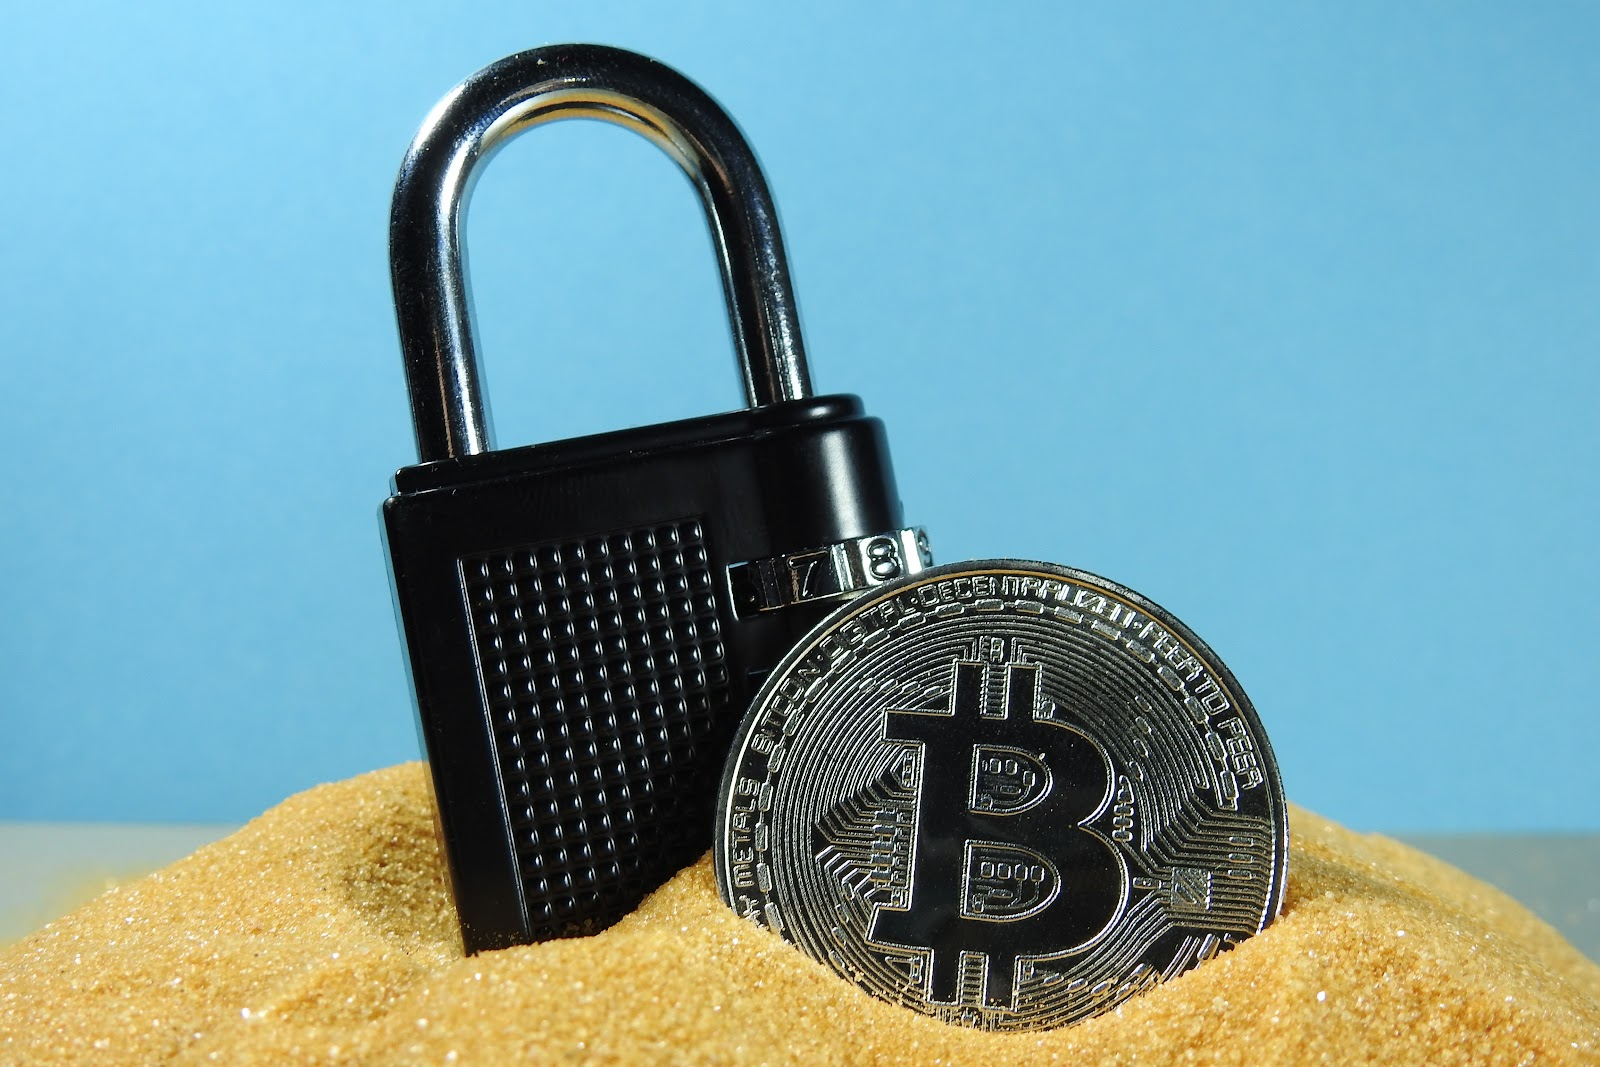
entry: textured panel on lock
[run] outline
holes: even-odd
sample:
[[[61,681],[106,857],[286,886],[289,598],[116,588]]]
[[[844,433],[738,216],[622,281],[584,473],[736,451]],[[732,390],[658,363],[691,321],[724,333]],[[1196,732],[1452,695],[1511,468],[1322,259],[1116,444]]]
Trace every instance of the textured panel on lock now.
[[[701,523],[687,519],[585,539],[529,546],[466,558],[459,562],[504,781],[525,898],[535,939],[590,933],[633,908],[648,890],[703,851],[719,769],[708,761],[708,738],[729,728],[718,720],[728,701],[728,672]]]

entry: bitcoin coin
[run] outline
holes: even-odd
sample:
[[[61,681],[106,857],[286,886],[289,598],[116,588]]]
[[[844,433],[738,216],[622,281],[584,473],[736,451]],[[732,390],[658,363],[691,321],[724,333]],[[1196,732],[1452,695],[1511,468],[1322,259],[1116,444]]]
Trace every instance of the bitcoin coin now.
[[[1056,1027],[1088,1018],[1207,960],[1263,928],[1278,913],[1286,880],[1287,828],[1283,793],[1267,738],[1246,695],[1220,660],[1184,625],[1148,599],[1097,576],[1052,564],[998,560],[945,565],[889,584],[848,604],[808,634],[769,676],[739,729],[719,793],[715,857],[720,893],[729,905],[880,998],[956,1023],[998,1030]]]

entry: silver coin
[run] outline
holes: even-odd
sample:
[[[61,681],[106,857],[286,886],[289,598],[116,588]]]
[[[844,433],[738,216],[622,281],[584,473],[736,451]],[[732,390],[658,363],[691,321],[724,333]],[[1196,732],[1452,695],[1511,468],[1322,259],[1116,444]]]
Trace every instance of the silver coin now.
[[[1095,1015],[1214,956],[1264,927],[1280,910],[1286,875],[1287,825],[1282,787],[1267,739],[1247,697],[1222,662],[1178,620],[1138,594],[1091,574],[1051,564],[997,560],[939,566],[856,599],[810,632],[773,671],[739,729],[719,793],[715,861],[721,895],[728,904],[879,997],[949,1021],[998,1031],[1057,1027]]]

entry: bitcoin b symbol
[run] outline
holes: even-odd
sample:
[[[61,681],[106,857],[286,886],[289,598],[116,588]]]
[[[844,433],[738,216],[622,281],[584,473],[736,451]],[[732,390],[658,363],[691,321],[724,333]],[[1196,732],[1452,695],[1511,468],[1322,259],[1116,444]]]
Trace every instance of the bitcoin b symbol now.
[[[1084,826],[1108,804],[1114,779],[1106,754],[1094,740],[1073,727],[1039,716],[1040,667],[1036,663],[960,661],[953,664],[950,705],[944,710],[892,710],[885,712],[885,739],[923,745],[909,905],[905,910],[877,907],[868,936],[872,941],[930,950],[928,989],[933,1002],[959,1003],[965,958],[982,957],[982,1001],[989,1006],[1013,1008],[1017,957],[1070,952],[1084,947],[1116,919],[1126,899],[1126,872],[1119,856],[1105,838]]]

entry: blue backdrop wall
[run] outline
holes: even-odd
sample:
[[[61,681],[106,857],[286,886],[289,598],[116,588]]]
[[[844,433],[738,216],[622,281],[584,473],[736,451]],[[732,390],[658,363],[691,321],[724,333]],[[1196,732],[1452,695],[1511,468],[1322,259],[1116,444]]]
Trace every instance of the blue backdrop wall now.
[[[1067,562],[1131,584],[1186,619],[1229,663],[1261,709],[1293,799],[1361,828],[1600,829],[1593,638],[1600,627],[1595,425],[1600,384],[1600,10],[1591,5],[883,5],[286,3],[263,5],[34,5],[9,13],[0,56],[5,489],[0,545],[0,819],[243,820],[297,789],[418,755],[376,523],[390,472],[415,458],[388,290],[384,225],[396,164],[423,115],[459,78],[508,52],[565,39],[599,40],[654,54],[691,74],[732,110],[763,158],[782,211],[818,386],[861,393],[889,427],[908,516],[929,526],[940,560],[1005,554]],[[478,188],[468,234],[499,438],[512,444],[725,409],[740,402],[715,270],[692,189],[654,147],[613,127],[569,122],[535,132],[501,154]]]

